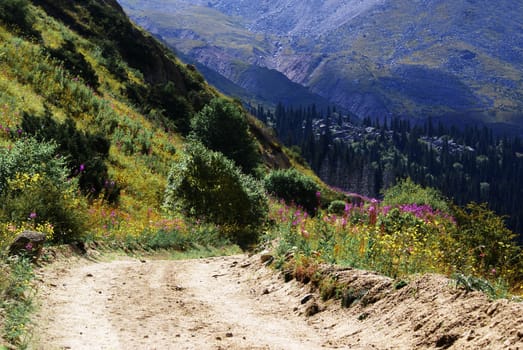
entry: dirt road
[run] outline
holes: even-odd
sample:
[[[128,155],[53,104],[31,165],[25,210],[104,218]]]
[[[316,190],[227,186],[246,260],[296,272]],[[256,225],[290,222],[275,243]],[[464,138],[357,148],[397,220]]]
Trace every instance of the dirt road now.
[[[48,273],[47,282],[42,291],[43,303],[38,319],[41,326],[40,349],[260,349],[319,349],[326,340],[321,332],[292,311],[300,301],[289,296],[269,303],[261,298],[251,271],[240,266],[246,257],[235,256],[220,258],[188,261],[122,260],[62,268]]]
[[[458,307],[446,300],[442,302],[450,309],[433,310],[435,304],[423,299],[423,292],[418,295],[420,306],[410,299],[410,291],[403,294],[396,293],[392,300],[399,300],[395,308],[386,298],[364,309],[340,309],[339,302],[322,304],[315,295],[309,295],[310,287],[295,282],[285,283],[272,271],[261,264],[258,257],[234,256],[185,261],[141,260],[126,258],[109,262],[88,262],[84,260],[68,263],[55,263],[40,271],[42,282],[39,295],[42,304],[36,317],[35,348],[48,350],[61,349],[126,349],[332,349],[394,349],[439,348],[474,349],[481,345],[486,349],[523,349],[519,325],[523,324],[523,309],[519,304],[504,302],[486,319],[491,304],[476,308],[479,316],[468,314],[469,318],[481,320],[472,327],[464,323],[452,310]],[[437,314],[450,313],[450,321],[456,322],[450,331],[445,329]],[[314,303],[322,312],[309,317],[304,314]],[[482,296],[474,296],[479,302],[486,302]],[[441,336],[436,335],[438,327],[444,331]],[[509,314],[503,314],[507,305]]]

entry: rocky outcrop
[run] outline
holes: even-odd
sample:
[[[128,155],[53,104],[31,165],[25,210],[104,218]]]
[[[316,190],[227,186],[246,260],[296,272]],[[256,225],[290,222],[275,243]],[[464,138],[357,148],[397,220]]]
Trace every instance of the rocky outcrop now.
[[[25,231],[17,236],[9,248],[9,255],[19,255],[26,256],[32,258],[34,262],[40,257],[44,243],[46,238],[45,234],[37,232],[31,231]]]

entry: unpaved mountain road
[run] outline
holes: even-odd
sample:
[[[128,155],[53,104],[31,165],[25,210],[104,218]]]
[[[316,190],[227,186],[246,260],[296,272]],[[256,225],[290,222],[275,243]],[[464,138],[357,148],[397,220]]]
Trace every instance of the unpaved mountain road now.
[[[40,326],[39,349],[256,349],[320,349],[327,338],[325,334],[293,312],[293,307],[300,302],[289,297],[268,303],[260,298],[251,271],[240,266],[246,257],[235,256],[190,261],[132,260],[123,260],[74,266],[70,268],[54,268],[47,273],[46,283],[41,293],[43,302],[38,318]]]
[[[264,267],[258,256],[250,257],[235,256],[182,261],[122,258],[108,262],[95,262],[82,259],[60,261],[42,268],[38,273],[40,281],[39,292],[40,307],[35,319],[34,349],[52,350],[59,349],[83,350],[104,349],[118,350],[139,349],[333,349],[415,349],[419,348],[488,349],[523,349],[523,308],[521,304],[504,301],[491,303],[478,293],[462,297],[457,293],[447,295],[440,290],[433,291],[427,298],[421,290],[416,297],[408,287],[404,292],[390,291],[391,298],[386,297],[369,306],[354,306],[349,309],[340,309],[339,302],[320,303],[317,296],[302,304],[311,288],[295,281],[286,283],[272,270]],[[317,301],[322,312],[310,317],[305,316],[305,309]],[[438,288],[442,281],[429,282],[421,279],[416,286]],[[455,304],[452,300],[463,300],[462,304]],[[366,274],[358,273],[358,278]]]

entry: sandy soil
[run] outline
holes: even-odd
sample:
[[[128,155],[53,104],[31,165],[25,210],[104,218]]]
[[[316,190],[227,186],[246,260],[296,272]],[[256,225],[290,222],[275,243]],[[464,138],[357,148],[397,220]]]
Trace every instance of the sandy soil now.
[[[366,295],[349,308],[341,308],[339,300],[323,303],[315,293],[311,293],[311,286],[294,281],[285,283],[281,275],[263,265],[258,257],[235,256],[206,259],[179,261],[122,259],[109,262],[95,262],[83,260],[57,262],[39,270],[41,284],[39,288],[40,310],[36,316],[35,349],[325,349],[448,349],[523,349],[523,304],[505,301],[489,302],[481,293],[467,293],[449,285],[449,281],[439,276],[424,276],[414,280],[400,290],[393,289],[391,280],[368,272],[353,270],[340,271],[340,278],[350,279],[355,291],[359,288],[366,291]]]

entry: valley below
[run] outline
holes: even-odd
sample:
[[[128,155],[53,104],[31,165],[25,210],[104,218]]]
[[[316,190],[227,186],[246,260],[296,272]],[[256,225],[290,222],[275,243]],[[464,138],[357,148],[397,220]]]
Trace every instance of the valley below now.
[[[523,304],[505,300],[489,301],[482,293],[464,291],[442,276],[430,275],[415,277],[402,288],[393,287],[391,279],[362,270],[340,269],[339,278],[351,279],[354,290],[366,291],[347,308],[342,308],[338,300],[322,301],[311,284],[303,284],[294,280],[286,283],[281,275],[262,263],[259,255],[238,255],[234,256],[179,261],[120,257],[110,261],[75,258],[53,263],[39,270],[39,299],[41,303],[35,322],[34,348],[39,349],[410,349],[521,349],[523,345]]]
[[[521,134],[522,120],[522,27],[523,23],[521,3],[506,1],[493,3],[486,1],[426,1],[414,3],[407,1],[347,0],[302,2],[294,0],[268,1],[196,1],[178,0],[160,1],[118,0],[128,15],[138,24],[163,41],[190,61],[195,62],[210,81],[221,90],[255,104],[275,105],[279,102],[295,106],[315,104],[322,109],[334,105],[359,118],[369,117],[382,119],[397,116],[414,119],[441,118],[452,124],[483,123],[503,133]]]

